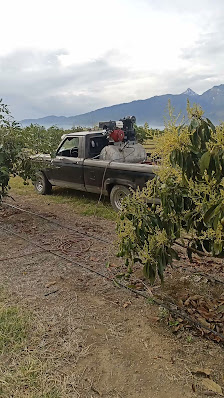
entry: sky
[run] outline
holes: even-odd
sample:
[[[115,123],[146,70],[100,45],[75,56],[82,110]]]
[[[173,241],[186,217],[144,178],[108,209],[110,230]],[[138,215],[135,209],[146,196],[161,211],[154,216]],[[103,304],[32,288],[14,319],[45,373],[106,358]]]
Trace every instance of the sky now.
[[[189,87],[200,94],[214,86],[224,83],[224,0],[75,0],[8,0],[1,3],[0,70],[0,98],[9,105],[12,114],[17,120],[55,115],[73,116],[106,106],[169,93],[176,94],[183,92]]]

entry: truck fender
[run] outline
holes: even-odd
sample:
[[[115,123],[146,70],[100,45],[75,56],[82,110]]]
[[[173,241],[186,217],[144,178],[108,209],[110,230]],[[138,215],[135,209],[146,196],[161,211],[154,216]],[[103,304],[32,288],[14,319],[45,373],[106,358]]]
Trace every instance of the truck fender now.
[[[122,185],[131,188],[135,190],[137,188],[135,183],[131,181],[126,179],[114,178],[109,178],[105,180],[104,185],[104,190],[110,193],[110,191],[114,185]]]

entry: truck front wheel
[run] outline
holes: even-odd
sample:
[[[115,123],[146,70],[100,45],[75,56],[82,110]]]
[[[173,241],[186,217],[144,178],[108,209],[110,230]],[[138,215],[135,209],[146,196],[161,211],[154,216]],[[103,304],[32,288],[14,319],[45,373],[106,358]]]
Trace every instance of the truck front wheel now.
[[[115,185],[112,189],[110,194],[110,198],[111,204],[115,211],[120,211],[122,208],[122,202],[125,197],[130,194],[130,189],[129,191],[128,187],[121,185]]]
[[[52,185],[50,183],[47,179],[45,175],[41,172],[40,172],[36,174],[36,179],[34,183],[34,186],[37,193],[43,195],[50,194],[52,189]]]

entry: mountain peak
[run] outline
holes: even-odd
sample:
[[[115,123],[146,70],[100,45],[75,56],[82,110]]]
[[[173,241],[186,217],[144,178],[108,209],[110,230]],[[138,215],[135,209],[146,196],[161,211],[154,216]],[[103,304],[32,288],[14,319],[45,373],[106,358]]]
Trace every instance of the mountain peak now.
[[[186,88],[188,89],[184,92],[182,94],[190,96],[195,96],[199,95],[190,88]]]
[[[218,93],[222,91],[224,91],[224,84],[222,84],[218,86],[214,86],[211,90],[214,92],[217,92]]]

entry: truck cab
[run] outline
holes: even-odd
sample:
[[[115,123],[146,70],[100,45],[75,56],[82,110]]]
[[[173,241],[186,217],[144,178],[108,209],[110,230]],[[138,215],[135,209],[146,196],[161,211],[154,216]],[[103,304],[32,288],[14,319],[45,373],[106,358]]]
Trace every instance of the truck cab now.
[[[89,132],[84,132],[72,133],[62,136],[62,141],[57,150],[56,156],[78,158],[86,159],[87,158],[98,158],[103,148],[108,145],[108,141],[103,131]]]
[[[108,143],[107,139],[102,132],[79,132],[65,135],[62,137],[62,141],[57,150],[55,157],[51,159],[49,167],[45,170],[45,174],[48,180],[52,185],[71,188],[86,191],[86,187],[84,175],[84,160],[87,159],[97,160],[102,150]]]

